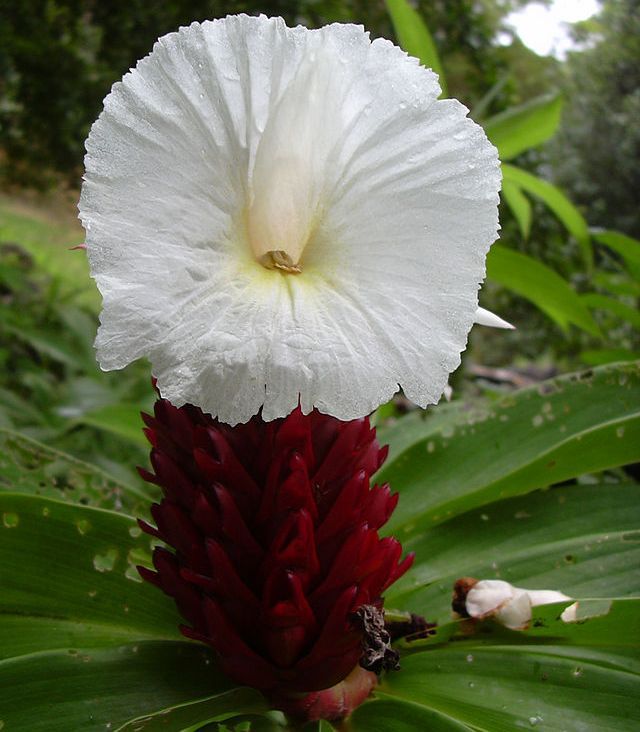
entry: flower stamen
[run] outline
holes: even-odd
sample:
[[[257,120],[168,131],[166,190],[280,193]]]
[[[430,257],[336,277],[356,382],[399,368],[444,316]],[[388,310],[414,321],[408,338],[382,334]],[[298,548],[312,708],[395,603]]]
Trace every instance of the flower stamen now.
[[[259,260],[260,264],[269,269],[278,269],[285,272],[293,274],[300,274],[302,271],[302,266],[298,263],[294,263],[289,254],[283,250],[271,250],[261,256]]]

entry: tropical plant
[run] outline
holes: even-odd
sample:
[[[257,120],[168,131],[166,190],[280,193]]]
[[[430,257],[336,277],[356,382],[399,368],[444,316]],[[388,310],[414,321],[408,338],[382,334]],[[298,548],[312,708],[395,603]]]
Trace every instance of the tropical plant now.
[[[339,729],[360,730],[510,730],[518,728],[633,730],[638,724],[637,696],[640,677],[636,656],[640,641],[638,583],[638,486],[624,466],[640,459],[640,364],[614,365],[559,378],[500,398],[445,404],[425,414],[415,412],[379,429],[381,441],[390,443],[390,457],[377,478],[400,491],[400,504],[388,528],[416,555],[416,564],[385,598],[390,618],[418,613],[439,624],[426,638],[399,642],[401,670],[385,674],[373,695]],[[235,686],[221,675],[209,649],[180,639],[173,602],[139,579],[135,566],[150,563],[151,541],[138,527],[134,516],[145,515],[155,490],[133,490],[96,468],[6,430],[2,434],[1,552],[1,716],[6,729],[55,730],[285,730],[289,722],[255,691]],[[489,621],[472,624],[451,618],[451,590],[457,578],[501,578],[520,586],[559,589],[579,601],[577,622],[564,622],[559,616],[570,601],[535,608],[529,629],[513,632]],[[307,729],[333,729],[327,721],[310,724]]]

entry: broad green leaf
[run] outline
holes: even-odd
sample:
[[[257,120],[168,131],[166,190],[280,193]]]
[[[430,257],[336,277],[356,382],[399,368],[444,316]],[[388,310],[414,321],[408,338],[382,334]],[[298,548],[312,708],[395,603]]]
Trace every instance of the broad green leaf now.
[[[282,712],[272,710],[261,715],[245,714],[230,718],[222,723],[213,722],[204,725],[198,724],[180,732],[292,732]],[[335,728],[327,722],[322,720],[318,722],[314,722],[299,728],[303,732],[333,732]]]
[[[483,126],[490,141],[497,147],[502,160],[508,160],[529,149],[544,143],[554,135],[560,123],[563,103],[561,95],[554,94],[536,98],[525,104],[513,107],[485,121]]]
[[[631,647],[640,649],[640,598],[582,600],[578,603],[577,622],[565,622],[559,617],[562,610],[568,603],[549,605],[534,608],[532,623],[530,628],[523,634],[529,639],[557,639],[576,646]],[[518,632],[509,632],[513,639],[519,636]]]
[[[481,124],[491,104],[502,91],[509,82],[510,76],[508,73],[504,73],[490,88],[474,105],[470,113],[470,117]]]
[[[596,293],[590,293],[579,296],[580,298],[587,307],[594,309],[606,310],[626,321],[635,327],[640,329],[640,312],[636,309],[620,301],[620,300]]]
[[[630,272],[636,277],[640,279],[640,241],[617,231],[598,231],[592,233],[595,240],[603,244],[621,256]]]
[[[48,649],[98,646],[149,639],[177,639],[179,618],[172,601],[155,588],[141,581],[135,568],[137,563],[148,564],[151,545],[149,538],[141,533],[133,518],[112,512],[69,504],[29,495],[0,493],[0,614],[3,620],[0,626],[0,656],[20,655]]]
[[[212,694],[228,691],[233,687],[216,668],[212,654],[204,646],[185,642],[142,642],[110,648],[83,648],[36,653],[0,662],[0,718],[6,731],[53,732],[96,732],[100,730],[114,730],[131,719]],[[178,732],[182,727],[168,725],[161,728],[169,732]],[[236,714],[244,710],[239,707]]]
[[[424,441],[429,435],[438,433],[443,430],[453,429],[460,421],[469,418],[469,411],[484,415],[486,410],[484,402],[479,399],[477,409],[474,404],[469,404],[461,400],[457,400],[450,402],[440,402],[436,407],[425,410],[414,410],[401,418],[390,422],[377,428],[378,441],[382,444],[387,444],[389,448],[389,463],[417,442]]]
[[[593,283],[598,286],[615,294],[623,296],[640,297],[640,281],[636,281],[630,278],[627,273],[622,274],[599,271],[593,273]]]
[[[137,486],[126,484],[115,480],[101,469],[9,430],[0,429],[0,497],[4,491],[34,494],[103,508],[137,510],[146,514],[153,494]]]
[[[640,360],[640,351],[631,351],[627,349],[601,349],[597,350],[586,350],[580,353],[580,360],[589,365],[596,366],[610,363],[627,361],[627,362]]]
[[[258,692],[249,688],[239,688],[228,690],[207,698],[184,703],[147,715],[132,720],[118,728],[117,732],[164,732],[168,729],[180,731],[191,725],[225,720],[237,716],[239,712],[252,713],[269,711],[265,698]]]
[[[75,347],[61,340],[58,335],[34,328],[16,327],[5,323],[4,329],[14,337],[26,343],[37,352],[72,369],[81,370],[95,370],[95,359],[89,360],[86,355],[81,352]]]
[[[48,420],[48,415],[44,414],[40,411],[28,400],[7,389],[0,387],[0,409],[9,416],[28,420],[31,425],[38,425],[45,424]],[[6,427],[12,424],[10,419]]]
[[[636,702],[640,693],[639,663],[633,661],[625,654],[567,647],[535,646],[477,647],[471,650],[466,643],[464,648],[439,648],[402,658],[402,671],[388,674],[376,694],[377,699],[362,706],[353,716],[356,725],[363,714],[369,723],[376,719],[376,704],[395,700],[394,714],[380,710],[385,726],[368,728],[392,731],[410,729],[400,721],[395,727],[393,720],[420,719],[418,707],[426,712],[435,712],[473,730],[485,732],[511,732],[518,729],[540,729],[571,732],[590,730],[617,732],[637,730],[640,719],[640,708]],[[433,729],[466,729],[462,727],[437,727]],[[413,729],[431,729],[427,724]]]
[[[421,517],[396,534],[402,541],[404,550],[416,552],[413,570],[387,591],[387,606],[422,614],[441,623],[451,616],[451,593],[454,581],[467,575],[481,579],[502,579],[525,588],[559,590],[571,597],[607,597],[640,594],[640,574],[636,569],[640,561],[640,486],[633,484],[595,484],[555,488],[485,505],[431,528]]]
[[[349,719],[348,729],[354,732],[407,732],[417,732],[421,730],[432,732],[471,732],[476,727],[470,727],[445,713],[435,710],[422,700],[416,702],[403,699],[396,699],[383,694],[379,694],[375,701],[367,702],[356,710]]]
[[[502,186],[501,192],[504,199],[515,218],[520,229],[522,235],[525,240],[529,237],[532,215],[531,204],[519,187],[510,181],[504,180]]]
[[[434,41],[428,28],[420,13],[405,0],[385,0],[385,4],[390,15],[399,44],[406,52],[420,60],[422,64],[436,72],[439,77],[439,82],[442,90],[441,97],[447,97],[447,88],[444,71],[438,55]]]
[[[640,457],[640,364],[630,363],[612,365],[556,379],[513,393],[495,401],[476,402],[468,414],[462,409],[456,422],[446,424],[434,434],[426,420],[424,437],[419,439],[417,428],[411,437],[413,444],[404,443],[405,449],[385,464],[376,477],[379,482],[387,481],[401,493],[401,500],[389,524],[390,533],[419,521],[426,527],[499,499],[521,494],[584,474],[638,461]]]
[[[526,192],[541,200],[557,217],[569,232],[579,243],[586,265],[591,268],[593,260],[589,230],[584,218],[562,191],[552,184],[518,168],[505,163],[502,166],[503,180],[518,186]]]
[[[87,413],[78,418],[75,422],[104,430],[123,438],[136,445],[147,448],[149,444],[143,432],[143,424],[140,414],[142,410],[139,405],[117,404],[112,404]]]
[[[517,251],[494,244],[487,258],[487,272],[489,278],[515,293],[529,300],[552,319],[564,330],[568,329],[569,324],[573,324],[594,335],[599,335],[599,330],[589,310],[569,283],[554,271],[539,261]]]

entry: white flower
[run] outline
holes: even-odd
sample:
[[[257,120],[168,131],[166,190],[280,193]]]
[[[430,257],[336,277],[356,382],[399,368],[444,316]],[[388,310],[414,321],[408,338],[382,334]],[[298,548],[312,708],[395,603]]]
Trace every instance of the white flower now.
[[[516,587],[503,580],[480,580],[471,587],[466,596],[465,604],[468,615],[473,618],[480,619],[493,618],[509,629],[516,630],[522,630],[527,628],[532,618],[532,608],[541,605],[549,604],[573,599],[562,593],[551,590],[528,590]],[[563,610],[562,617],[563,621],[570,622],[575,619],[575,608],[577,602]]]
[[[96,345],[102,369],[117,369],[142,356],[149,357],[161,393],[177,406],[189,402],[231,424],[247,420],[262,408],[266,420],[287,414],[300,402],[304,413],[314,408],[346,420],[367,414],[403,387],[408,398],[423,406],[437,401],[459,360],[476,313],[478,288],[485,275],[485,256],[497,233],[497,208],[500,174],[496,151],[457,100],[438,101],[438,77],[386,40],[371,40],[360,26],[334,25],[317,30],[287,28],[281,19],[238,16],[191,26],[162,37],[147,56],[112,89],[87,141],[86,172],[80,204],[92,274],[105,299]]]

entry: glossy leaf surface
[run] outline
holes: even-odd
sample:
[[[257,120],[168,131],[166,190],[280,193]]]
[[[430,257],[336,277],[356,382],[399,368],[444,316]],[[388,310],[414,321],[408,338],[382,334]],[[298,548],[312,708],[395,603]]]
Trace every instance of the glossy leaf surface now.
[[[542,201],[557,217],[569,232],[579,243],[583,257],[587,265],[591,267],[593,257],[588,226],[583,216],[562,191],[552,184],[516,167],[505,163],[502,167],[504,180],[515,184],[525,191]]]
[[[573,324],[594,335],[599,335],[598,327],[589,310],[569,283],[554,271],[539,261],[520,252],[498,245],[493,245],[487,258],[487,271],[489,278],[515,293],[527,299],[550,317],[565,331]]]
[[[386,463],[377,476],[378,481],[388,481],[402,496],[389,525],[389,533],[402,531],[419,520],[422,527],[433,526],[479,506],[566,480],[582,474],[640,460],[640,367],[638,363],[613,365],[559,378],[496,400],[476,403],[458,409],[453,419],[439,425],[433,433],[429,416],[422,422],[414,421],[411,439],[405,431],[402,436],[404,450]],[[383,437],[393,444],[393,430],[388,430]]]
[[[530,202],[519,187],[511,181],[503,180],[501,195],[516,219],[523,238],[527,239],[530,232],[532,216],[532,208]]]
[[[511,108],[483,122],[483,126],[488,137],[497,148],[502,160],[508,160],[529,149],[540,145],[552,137],[558,129],[561,117],[563,102],[562,97],[558,95],[546,95],[532,100],[528,103]]]

